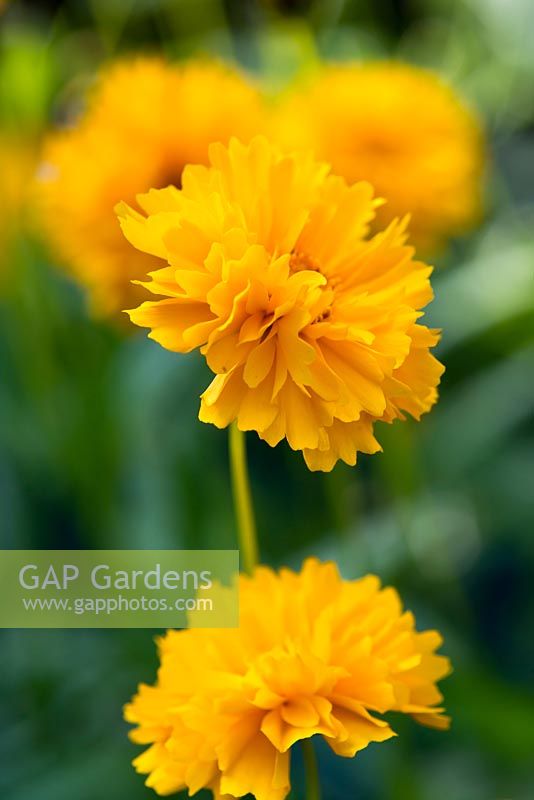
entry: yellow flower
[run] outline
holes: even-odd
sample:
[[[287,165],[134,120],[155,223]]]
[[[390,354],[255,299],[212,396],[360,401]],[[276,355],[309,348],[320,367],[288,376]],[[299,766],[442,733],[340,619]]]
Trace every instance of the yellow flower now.
[[[44,151],[43,178],[40,192],[45,226],[61,259],[88,290],[96,312],[103,315],[117,313],[139,296],[130,280],[144,276],[155,267],[155,259],[140,253],[134,255],[122,236],[113,209],[122,198],[134,203],[136,193],[171,184],[180,185],[181,171],[186,163],[206,163],[209,143],[216,141],[227,142],[234,133],[246,140],[260,130],[262,113],[259,94],[239,73],[225,66],[209,62],[194,61],[181,66],[168,64],[158,58],[140,58],[113,65],[103,73],[90,98],[88,108],[74,127],[52,135]]]
[[[413,259],[413,249],[406,245],[405,222],[394,221],[385,231],[367,239],[368,227],[377,207],[370,184],[361,182],[350,187],[307,154],[283,155],[260,136],[246,146],[233,139],[228,148],[216,144],[210,148],[211,168],[189,165],[184,171],[181,191],[173,187],[137,197],[147,217],[123,205],[118,209],[125,235],[135,247],[167,262],[144,287],[165,298],[145,303],[130,313],[133,323],[153,329],[150,336],[169,350],[186,353],[199,347],[216,377],[202,396],[199,419],[223,428],[236,419],[240,430],[254,430],[273,447],[285,437],[291,448],[302,451],[310,469],[330,470],[339,458],[353,465],[358,451],[373,453],[381,449],[373,434],[373,422],[403,418],[405,411],[417,418],[434,404],[442,368],[429,351],[439,334],[417,323],[423,307],[431,300],[430,267]]]
[[[311,78],[307,85],[288,92],[274,119],[273,134],[283,145],[312,147],[318,157],[332,163],[334,171],[350,181],[369,180],[387,202],[379,214],[380,223],[388,222],[397,215],[412,214],[411,231],[417,246],[435,250],[450,236],[462,232],[477,220],[481,204],[482,138],[479,123],[453,91],[434,74],[418,68],[394,62],[371,62],[367,64],[350,64],[325,67]]]
[[[170,631],[159,642],[161,664],[155,686],[141,685],[133,701],[125,708],[125,719],[139,726],[130,733],[133,741],[150,747],[133,762],[139,772],[150,775],[145,783],[162,795],[188,788],[191,795],[202,788],[211,788],[216,798],[240,797],[250,792],[257,800],[284,800],[290,789],[289,767],[290,749],[296,742],[321,734],[336,754],[350,758],[372,742],[381,742],[396,735],[382,715],[390,710],[408,714],[425,725],[445,729],[450,721],[441,715],[441,695],[435,683],[451,671],[448,659],[435,653],[442,640],[437,631],[416,632],[413,614],[404,612],[396,590],[380,587],[379,579],[371,574],[357,581],[342,581],[334,564],[308,559],[299,575],[286,569],[277,574],[265,567],[258,568],[252,578],[240,578],[241,623],[239,629]]]

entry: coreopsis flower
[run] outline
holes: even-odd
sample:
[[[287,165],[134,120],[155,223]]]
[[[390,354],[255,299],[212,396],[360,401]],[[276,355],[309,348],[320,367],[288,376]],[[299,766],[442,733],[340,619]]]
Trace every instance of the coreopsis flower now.
[[[252,578],[240,577],[240,625],[239,629],[170,631],[159,642],[160,668],[155,686],[142,685],[131,703],[125,707],[125,719],[137,726],[130,734],[133,741],[150,747],[133,762],[138,772],[149,775],[146,784],[162,796],[188,788],[190,795],[205,787],[212,790],[216,798],[241,797],[249,793],[258,800],[283,800],[290,791],[290,750],[298,741],[321,735],[336,754],[350,758],[373,742],[384,742],[395,735],[387,712],[406,713],[425,725],[445,729],[450,724],[441,707],[442,696],[435,683],[450,672],[449,659],[435,653],[442,640],[436,630],[417,632],[413,615],[404,609],[394,588],[381,588],[379,579],[372,575],[353,581],[342,581],[334,564],[308,559],[300,574],[284,569],[278,573],[264,567],[257,568]]]
[[[417,419],[435,403],[442,367],[430,352],[439,334],[420,324],[421,310],[431,299],[430,267],[414,259],[414,250],[406,244],[406,221],[393,221],[386,230],[369,237],[368,230],[378,204],[370,184],[363,182],[350,186],[306,153],[284,155],[259,136],[246,146],[233,139],[228,147],[213,145],[210,149],[211,167],[187,166],[183,173],[181,190],[172,187],[137,197],[142,214],[123,204],[118,210],[125,235],[137,249],[166,262],[143,286],[158,297],[129,312],[134,324],[151,328],[150,336],[169,350],[186,353],[199,347],[215,377],[202,396],[199,418],[223,429],[236,419],[239,430],[253,430],[272,447],[285,438],[293,449],[302,451],[310,469],[331,470],[338,458],[355,465],[357,452],[373,453],[381,449],[373,433],[374,422],[403,419],[406,411]]]
[[[387,202],[379,212],[379,222],[386,223],[398,215],[412,214],[411,232],[417,245],[431,251],[440,248],[448,237],[463,232],[479,218],[481,205],[482,139],[480,126],[476,118],[449,86],[433,73],[395,61],[325,66],[305,84],[288,91],[274,120],[273,135],[286,146],[312,147],[319,158],[323,158],[333,165],[334,171],[350,181],[369,180]]]
[[[209,144],[214,141],[227,142],[233,133],[246,140],[261,129],[262,107],[257,90],[237,71],[218,63],[194,61],[180,65],[171,65],[158,58],[146,57],[116,63],[103,72],[90,95],[86,110],[74,126],[51,135],[44,151],[39,194],[46,231],[61,260],[88,291],[95,311],[103,316],[118,313],[138,296],[131,279],[144,276],[155,267],[154,259],[142,253],[134,254],[121,235],[114,212],[115,203],[125,199],[134,204],[136,194],[154,187],[180,184],[182,168],[188,163],[206,163]]]

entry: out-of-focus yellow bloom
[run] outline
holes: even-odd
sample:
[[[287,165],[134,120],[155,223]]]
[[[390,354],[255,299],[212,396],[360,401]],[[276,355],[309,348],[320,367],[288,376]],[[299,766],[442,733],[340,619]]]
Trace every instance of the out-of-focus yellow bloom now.
[[[113,209],[120,199],[134,203],[137,193],[171,184],[179,185],[183,167],[188,163],[206,163],[209,143],[216,141],[227,142],[234,133],[247,140],[261,128],[262,108],[258,93],[239,72],[222,65],[210,62],[194,61],[181,66],[168,64],[157,58],[140,58],[133,61],[121,62],[104,71],[90,98],[87,109],[74,128],[53,134],[45,147],[40,194],[45,226],[60,257],[89,292],[95,311],[101,314],[114,314],[133,302],[137,294],[130,280],[145,276],[155,265],[154,259],[141,253],[133,253],[121,233]]]
[[[0,228],[0,262],[2,275],[9,268],[10,252],[10,244],[15,236],[23,227],[25,223],[24,217],[36,163],[36,148],[34,142],[27,142],[8,135],[2,135],[0,139],[0,181],[1,201]]]
[[[248,147],[233,139],[228,148],[216,144],[210,148],[211,168],[188,166],[184,171],[181,191],[173,187],[137,197],[146,217],[123,204],[119,209],[124,234],[136,248],[169,264],[153,273],[145,288],[164,299],[144,303],[130,314],[133,323],[153,329],[149,335],[167,349],[185,353],[199,347],[216,377],[203,395],[199,419],[224,428],[236,419],[240,430],[254,430],[273,447],[285,437],[293,449],[302,450],[309,468],[329,471],[339,458],[353,466],[358,451],[373,453],[381,448],[372,433],[375,420],[391,421],[408,413],[417,418],[435,403],[442,367],[429,352],[439,334],[417,323],[423,307],[431,300],[430,267],[413,259],[413,248],[406,246],[405,222],[397,221],[371,238],[366,237],[378,203],[368,182],[350,186],[307,154],[284,155],[259,136]]]
[[[411,232],[417,246],[429,251],[439,248],[449,236],[463,232],[479,217],[481,205],[481,176],[483,164],[482,134],[478,121],[451,89],[433,73],[408,65],[392,62],[371,62],[367,64],[328,65],[311,76],[307,84],[288,91],[273,119],[273,136],[285,146],[312,147],[317,156],[331,163],[335,172],[345,177],[351,183],[362,179],[370,181],[386,202],[377,217],[384,224],[399,215],[412,214]]]
[[[241,577],[240,592],[241,623],[239,629],[171,631],[158,642],[161,662],[156,686],[140,685],[138,694],[125,709],[125,718],[138,726],[130,735],[134,742],[151,746],[133,762],[139,772],[150,775],[145,783],[163,796],[187,788],[191,795],[203,788],[211,788],[216,798],[241,797],[250,793],[258,800],[284,800],[290,789],[289,764],[291,747],[299,741],[321,734],[336,754],[350,758],[372,742],[382,742],[396,735],[382,714],[393,711],[411,715],[419,722],[437,728],[447,729],[449,720],[441,715],[442,696],[435,683],[451,671],[448,659],[434,653],[443,640],[437,631],[416,632],[413,614],[404,611],[396,590],[380,587],[379,579],[371,574],[357,581],[342,581],[335,566],[309,559],[299,574],[284,569],[278,574],[262,566],[249,578]]]

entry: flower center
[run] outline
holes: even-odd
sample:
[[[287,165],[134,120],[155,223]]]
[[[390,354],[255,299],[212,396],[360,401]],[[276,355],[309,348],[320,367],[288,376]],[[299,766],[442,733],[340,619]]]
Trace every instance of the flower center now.
[[[295,272],[306,270],[321,272],[321,269],[318,261],[309,254],[295,250],[290,254],[289,266],[292,271]]]
[[[153,181],[151,186],[154,188],[162,189],[172,185],[178,189],[182,189],[182,177],[183,167],[177,165],[173,166],[166,164],[160,171]]]
[[[370,135],[364,143],[363,148],[366,153],[377,158],[395,156],[399,151],[399,145],[386,135],[380,132],[376,132]]]
[[[313,271],[318,273],[324,277],[325,281],[324,285],[320,287],[320,296],[316,295],[311,307],[314,312],[313,319],[313,323],[323,322],[330,318],[334,294],[332,290],[338,284],[338,279],[330,277],[324,273],[318,260],[304,251],[294,250],[290,253],[289,266],[290,270],[294,273],[301,271]]]

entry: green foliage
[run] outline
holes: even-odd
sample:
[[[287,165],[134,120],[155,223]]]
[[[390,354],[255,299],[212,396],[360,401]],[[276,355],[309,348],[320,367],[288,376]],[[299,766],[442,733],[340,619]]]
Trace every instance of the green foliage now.
[[[479,109],[489,126],[491,158],[486,219],[477,233],[454,244],[439,262],[430,321],[445,330],[440,354],[447,367],[438,408],[419,425],[383,427],[384,454],[365,458],[354,471],[340,466],[329,476],[308,473],[300,457],[283,445],[274,450],[251,438],[249,459],[265,560],[296,565],[309,553],[337,559],[348,578],[370,570],[398,586],[421,626],[441,629],[456,670],[443,687],[454,722],[451,733],[427,732],[399,719],[400,737],[346,762],[320,751],[326,800],[485,800],[498,797],[525,800],[534,795],[532,651],[534,552],[532,546],[534,307],[534,265],[532,173],[534,56],[526,32],[531,3],[518,0],[505,9],[484,0],[380,4],[349,2],[176,2],[73,2],[14,4],[4,15],[0,46],[0,116],[4,128],[34,138],[61,115],[63,101],[105,55],[130,49],[160,49],[182,55],[200,51],[239,57],[275,86],[316,56],[341,57],[397,55],[436,67],[453,78]],[[13,548],[232,547],[236,543],[224,433],[197,421],[198,396],[208,380],[205,368],[196,357],[176,358],[131,329],[126,334],[90,320],[79,291],[55,269],[54,259],[26,228],[2,258],[0,325],[0,448],[1,546]],[[153,680],[157,662],[148,631],[4,632],[0,644],[0,753],[0,796],[5,800],[139,800],[153,796],[129,764],[138,749],[128,743],[120,709],[141,680]]]

